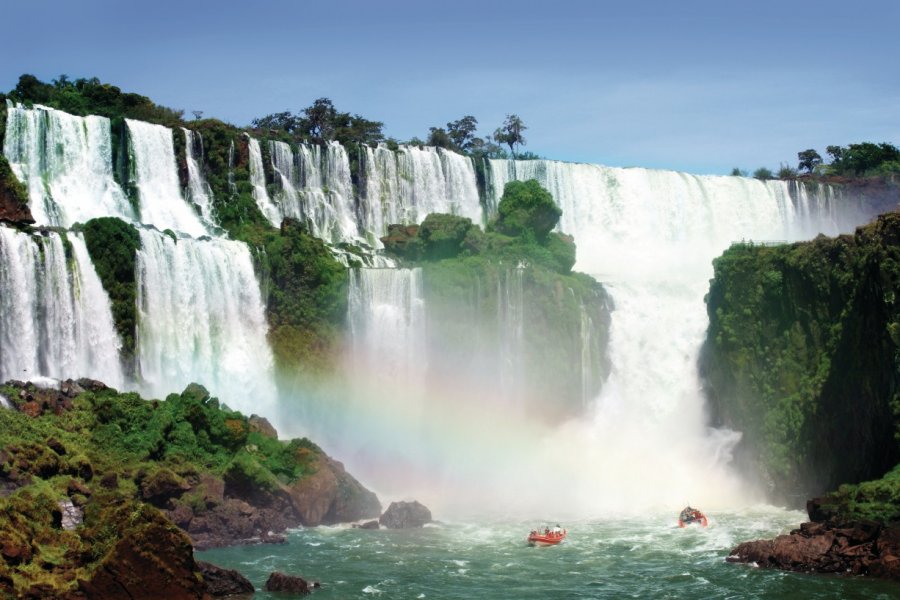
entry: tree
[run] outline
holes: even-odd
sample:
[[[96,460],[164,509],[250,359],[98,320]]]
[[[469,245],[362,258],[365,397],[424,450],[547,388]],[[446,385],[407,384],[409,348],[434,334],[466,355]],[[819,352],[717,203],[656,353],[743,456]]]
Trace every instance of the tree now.
[[[816,167],[822,163],[822,158],[815,149],[808,149],[798,153],[799,164],[798,167],[799,170],[805,170],[811,174]]]
[[[519,116],[514,114],[508,114],[502,126],[495,130],[493,138],[496,142],[502,144],[506,144],[510,147],[510,151],[515,159],[516,149],[519,145],[525,145],[526,141],[522,133],[527,128]]]
[[[335,126],[335,139],[344,144],[354,143],[361,144],[375,144],[384,141],[383,126],[383,122],[373,121],[366,119],[359,115],[349,115],[349,113],[338,113],[337,119],[340,124]]]
[[[532,179],[525,181],[512,181],[505,185],[503,195],[498,206],[498,213],[493,225],[495,230],[506,235],[519,236],[527,232],[531,232],[536,240],[544,240],[557,224],[563,212],[555,203],[551,194],[541,186],[537,180]]]
[[[782,163],[776,176],[780,179],[793,179],[797,177],[797,171],[786,164]]]
[[[281,130],[290,133],[295,132],[299,127],[299,119],[288,110],[283,112],[270,114],[261,118],[255,119],[251,121],[251,127],[258,129],[268,129]]]
[[[456,148],[462,151],[466,151],[470,150],[475,138],[474,135],[477,128],[477,120],[474,116],[468,115],[458,120],[452,122],[448,122],[446,131]]]
[[[427,145],[445,148],[446,149],[454,149],[454,144],[451,138],[443,128],[431,127],[427,143]]]
[[[335,127],[334,122],[337,116],[337,112],[333,104],[330,99],[324,97],[315,100],[313,104],[303,110],[305,117],[304,123],[306,132],[313,138],[321,140],[328,140],[333,139]]]
[[[747,176],[747,172],[737,167],[734,167],[729,175],[734,176],[745,177]]]
[[[762,167],[753,172],[753,177],[760,180],[767,180],[774,179],[774,174],[769,168]]]
[[[200,110],[194,110],[192,111],[191,111],[193,116],[195,120],[198,120],[202,118],[203,114],[204,111]]]

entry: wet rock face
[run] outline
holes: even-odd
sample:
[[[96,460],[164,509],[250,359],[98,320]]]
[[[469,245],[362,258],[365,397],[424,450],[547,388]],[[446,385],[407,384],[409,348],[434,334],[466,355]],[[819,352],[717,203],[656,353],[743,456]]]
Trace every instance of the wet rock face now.
[[[207,562],[197,561],[197,565],[203,577],[207,592],[214,597],[223,597],[246,596],[252,595],[255,591],[253,584],[236,570],[224,569]]]
[[[264,587],[264,591],[277,592],[283,592],[303,595],[311,593],[312,589],[321,587],[318,582],[310,582],[301,577],[288,575],[277,571],[271,574]]]
[[[429,509],[417,501],[411,502],[393,502],[385,512],[379,519],[380,524],[384,527],[393,529],[414,528],[421,527],[432,520],[431,514]]]
[[[149,600],[163,598],[174,600],[199,599],[206,597],[206,586],[199,574],[189,538],[158,511],[146,505],[127,503],[108,514],[109,522],[120,528],[120,539],[88,580],[79,581],[79,589],[88,599],[99,600],[127,598],[134,600]]]
[[[900,581],[900,527],[885,527],[876,522],[861,520],[847,523],[817,522],[803,523],[799,529],[771,540],[758,540],[741,544],[732,550],[726,560],[730,562],[754,563],[761,567],[768,567],[800,572],[868,574]]]

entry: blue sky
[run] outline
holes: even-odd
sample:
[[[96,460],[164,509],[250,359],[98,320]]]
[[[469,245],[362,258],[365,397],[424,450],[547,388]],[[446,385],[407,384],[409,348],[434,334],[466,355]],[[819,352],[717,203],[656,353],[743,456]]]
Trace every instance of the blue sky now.
[[[255,117],[286,110],[297,111],[326,95],[339,109],[384,122],[386,135],[404,140],[471,113],[479,120],[479,134],[490,134],[510,112],[520,115],[526,124],[527,150],[554,159],[724,174],[736,166],[751,172],[762,165],[776,170],[781,162],[796,166],[798,150],[815,147],[825,158],[825,146],[866,141],[900,143],[900,0],[730,2],[726,0],[630,1],[545,0],[541,2],[341,0],[244,2],[234,7],[223,1],[28,0],[2,3],[4,56],[0,64],[0,90],[11,90],[23,72],[48,81],[64,73],[73,78],[94,76],[165,105],[244,125]]]

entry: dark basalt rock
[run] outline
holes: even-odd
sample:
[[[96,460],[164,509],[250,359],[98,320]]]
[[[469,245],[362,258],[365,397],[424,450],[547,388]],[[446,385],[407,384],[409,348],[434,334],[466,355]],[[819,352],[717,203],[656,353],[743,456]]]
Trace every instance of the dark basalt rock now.
[[[173,600],[202,599],[206,594],[206,587],[198,572],[189,538],[157,510],[147,505],[128,502],[114,509],[105,517],[111,526],[119,528],[120,539],[104,558],[98,568],[92,572],[90,580],[79,580],[79,591],[92,600],[108,600],[126,598],[134,600],[154,600],[162,598]]]
[[[264,587],[264,591],[277,592],[284,592],[304,595],[311,593],[312,589],[321,587],[318,581],[309,582],[301,577],[288,575],[277,571],[271,574]]]
[[[253,584],[236,570],[224,569],[210,563],[202,561],[197,561],[197,565],[203,577],[207,592],[214,597],[248,596],[254,594],[255,590]]]
[[[417,501],[411,502],[393,502],[380,518],[379,521],[382,526],[393,529],[412,528],[421,527],[432,520],[431,514],[429,509]]]
[[[878,522],[861,520],[846,523],[820,522],[803,523],[800,528],[787,535],[781,535],[772,540],[760,540],[742,543],[731,551],[726,560],[730,562],[754,563],[761,567],[768,567],[800,572],[868,574],[900,581],[900,527],[884,527]]]

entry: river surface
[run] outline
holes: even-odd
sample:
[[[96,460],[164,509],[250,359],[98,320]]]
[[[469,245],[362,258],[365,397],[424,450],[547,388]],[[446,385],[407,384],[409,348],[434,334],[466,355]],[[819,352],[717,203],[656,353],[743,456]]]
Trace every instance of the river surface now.
[[[197,552],[197,559],[239,570],[261,591],[269,573],[276,570],[322,582],[314,598],[366,599],[415,598],[451,599],[456,598],[541,599],[624,598],[745,599],[749,598],[900,599],[900,584],[854,577],[796,574],[724,562],[729,550],[742,541],[773,537],[798,526],[805,514],[761,505],[728,513],[709,513],[710,527],[677,528],[677,513],[639,518],[608,518],[561,523],[568,531],[567,541],[556,547],[532,548],[524,540],[530,529],[556,521],[496,520],[484,523],[467,520],[440,523],[413,530],[363,530],[343,526],[300,529],[289,532],[287,544],[236,547]],[[283,597],[258,591],[255,599]]]

